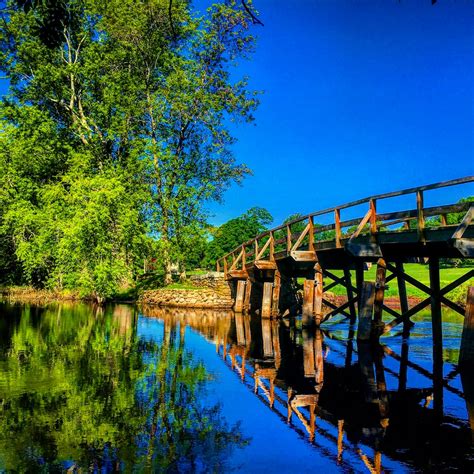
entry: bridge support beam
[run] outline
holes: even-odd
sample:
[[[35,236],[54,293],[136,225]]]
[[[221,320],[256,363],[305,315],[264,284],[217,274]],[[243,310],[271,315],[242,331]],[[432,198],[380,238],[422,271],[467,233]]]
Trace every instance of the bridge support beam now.
[[[459,358],[459,366],[474,366],[474,286],[470,286],[468,291],[466,305],[466,309],[463,330],[462,334]]]
[[[314,325],[319,326],[322,320],[323,286],[323,273],[319,264],[316,264],[314,271],[304,282],[303,293],[302,320],[304,326]]]
[[[244,310],[244,300],[247,282],[246,280],[237,280],[236,283],[236,295],[235,299],[234,310],[235,312],[240,313]]]
[[[443,347],[442,338],[442,319],[441,302],[440,285],[439,262],[439,258],[435,257],[430,257],[429,262],[429,269],[431,293],[430,299],[432,323],[433,353],[434,397],[434,411],[439,418],[443,411],[443,360],[442,351]]]
[[[359,302],[359,317],[357,339],[360,341],[369,341],[372,336],[372,320],[374,308],[375,294],[375,284],[372,282],[363,282]]]

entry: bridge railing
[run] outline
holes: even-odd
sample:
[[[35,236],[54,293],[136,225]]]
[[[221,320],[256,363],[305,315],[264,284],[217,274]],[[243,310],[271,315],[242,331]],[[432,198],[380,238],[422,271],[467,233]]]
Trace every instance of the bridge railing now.
[[[427,191],[453,186],[460,186],[474,182],[474,175],[463,178],[376,195],[312,213],[264,232],[241,245],[217,260],[217,270],[227,272],[232,270],[245,269],[246,264],[260,260],[274,260],[276,255],[288,254],[299,249],[314,251],[316,243],[327,242],[340,249],[345,243],[363,234],[375,235],[381,232],[407,230],[416,230],[420,241],[424,241],[426,218],[439,217],[439,227],[449,227],[447,215],[455,213],[465,213],[464,217],[453,233],[452,238],[461,238],[474,216],[474,202],[466,202],[425,208],[424,198]],[[412,209],[381,213],[377,213],[377,203],[382,200],[386,200],[414,193],[417,205]],[[366,204],[367,210],[364,216],[346,220],[341,220],[341,211]],[[315,217],[332,215],[332,223],[325,225],[315,223]],[[399,229],[387,229],[397,225]]]

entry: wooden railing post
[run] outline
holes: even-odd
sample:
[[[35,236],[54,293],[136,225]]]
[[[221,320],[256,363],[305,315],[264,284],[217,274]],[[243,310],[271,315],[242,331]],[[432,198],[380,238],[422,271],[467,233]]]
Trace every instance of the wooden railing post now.
[[[220,264],[218,259],[216,262],[216,271],[219,272],[220,272]]]
[[[246,254],[245,245],[242,245],[242,269],[245,270],[246,264]]]
[[[423,191],[417,191],[416,195],[417,205],[417,224],[418,238],[420,241],[424,241],[424,231],[425,223],[423,209],[424,205],[423,200]]]
[[[341,241],[342,233],[341,235],[340,215],[340,209],[335,209],[334,211],[335,225],[335,237],[336,247],[339,248],[341,247]]]
[[[259,251],[258,242],[257,237],[254,241],[254,248],[255,252],[254,257],[254,261],[256,261],[257,260]]]
[[[287,234],[287,252],[290,252],[292,247],[292,242],[291,237],[292,239],[290,227],[289,225],[286,226]]]
[[[273,232],[270,232],[270,257],[269,255],[270,261],[274,261],[274,250],[275,252],[274,243],[274,237]]]
[[[313,218],[311,215],[309,218],[309,239],[308,250],[313,251],[314,251],[314,225]]]
[[[370,206],[371,213],[370,222],[370,231],[372,235],[376,234],[377,232],[376,207],[376,201],[375,199],[371,199],[369,204]]]
[[[224,263],[223,261],[224,271],[225,275],[227,275],[228,271],[228,266],[227,257],[224,257]]]

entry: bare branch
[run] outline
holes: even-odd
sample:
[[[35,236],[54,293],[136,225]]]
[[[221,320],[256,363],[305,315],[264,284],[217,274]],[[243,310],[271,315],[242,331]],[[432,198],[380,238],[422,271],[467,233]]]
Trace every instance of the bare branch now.
[[[242,5],[250,17],[251,19],[253,24],[258,24],[262,26],[264,26],[263,22],[260,21],[254,14],[249,7],[245,2],[245,0],[241,0]]]

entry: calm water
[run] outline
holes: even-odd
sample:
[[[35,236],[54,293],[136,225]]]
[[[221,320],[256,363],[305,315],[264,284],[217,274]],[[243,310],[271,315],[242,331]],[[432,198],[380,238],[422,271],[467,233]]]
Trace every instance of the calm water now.
[[[224,312],[183,310],[141,309],[126,305],[108,306],[105,310],[82,304],[37,306],[0,304],[0,471],[37,472],[121,471],[148,472],[269,472],[381,472],[446,471],[473,472],[474,458],[468,412],[473,423],[473,377],[456,369],[462,318],[450,315],[443,326],[445,345],[442,369],[433,376],[430,320],[422,317],[413,328],[408,345],[398,333],[382,339],[380,346],[372,347],[349,342],[350,331],[346,322],[329,324],[324,331],[302,330],[300,320],[271,321]]]

